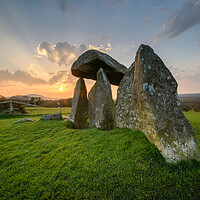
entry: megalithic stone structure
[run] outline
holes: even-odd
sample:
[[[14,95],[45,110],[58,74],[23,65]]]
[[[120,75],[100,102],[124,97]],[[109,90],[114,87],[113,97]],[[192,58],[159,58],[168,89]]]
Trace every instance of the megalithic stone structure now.
[[[154,52],[152,48],[146,45],[141,45],[138,50],[136,55],[135,62],[134,79],[132,92],[133,98],[134,108],[137,116],[136,121],[139,129],[143,131],[150,142],[154,143],[161,152],[167,162],[174,163],[181,161],[181,160],[192,159],[200,160],[200,157],[197,139],[190,123],[182,112],[177,92],[177,82],[159,57]]]
[[[133,63],[129,68],[128,72],[126,72],[119,85],[117,93],[117,97],[115,115],[115,119],[116,127],[123,128],[129,128],[135,130],[136,128],[136,115],[134,111],[134,106],[132,93],[132,89],[134,77],[134,73],[135,63]]]
[[[135,62],[128,69],[106,54],[95,50],[90,50],[81,55],[74,63],[71,70],[73,75],[79,78],[74,91],[74,96],[72,104],[72,109],[69,120],[73,122],[76,128],[88,128],[87,120],[89,115],[89,127],[96,127],[103,130],[112,130],[116,126],[121,128],[126,127],[134,130],[139,129],[144,132],[149,141],[156,145],[167,162],[174,163],[184,160],[193,159],[200,161],[200,156],[197,139],[190,123],[181,111],[180,103],[177,92],[177,82],[159,57],[154,52],[152,48],[146,45],[141,45],[138,50],[136,55]],[[82,77],[97,80],[88,95],[89,103],[87,99],[87,92],[84,81]],[[119,85],[117,97],[116,110],[114,114],[114,105],[112,97],[111,87],[110,83],[115,85]]]
[[[106,74],[102,68],[100,68],[97,73],[97,77],[96,88],[95,111],[95,126],[100,129],[105,130],[109,130],[113,129],[115,125],[114,120],[114,103],[112,97],[111,86],[109,81],[107,78]]]
[[[88,121],[87,123],[88,115],[88,107],[87,90],[85,84],[84,78],[80,77],[77,82],[74,91],[74,96],[72,102],[72,106],[71,113],[68,120],[74,123],[75,128],[80,129],[84,129],[88,128]]]

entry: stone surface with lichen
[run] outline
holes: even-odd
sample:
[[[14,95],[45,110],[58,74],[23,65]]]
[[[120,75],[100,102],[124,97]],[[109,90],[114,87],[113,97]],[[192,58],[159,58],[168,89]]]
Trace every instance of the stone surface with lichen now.
[[[120,83],[117,92],[117,97],[115,115],[115,119],[116,127],[123,128],[129,128],[135,130],[136,122],[136,116],[134,111],[134,107],[132,93],[132,89],[134,77],[134,70],[135,64],[133,63],[129,68],[128,72],[125,74]]]
[[[97,71],[101,68],[104,70],[110,83],[114,85],[119,85],[120,82],[122,78],[127,71],[127,68],[124,66],[107,54],[104,53],[96,50],[88,50],[80,56],[78,58],[73,64],[71,70],[73,75],[77,77],[81,77],[89,79],[97,80]]]
[[[114,103],[112,97],[111,86],[109,81],[107,78],[106,74],[102,68],[100,68],[97,73],[97,80],[96,84],[95,107],[95,126],[100,129],[105,130],[109,130],[113,129],[115,125],[114,120]]]
[[[82,129],[88,128],[88,121],[87,123],[88,115],[88,106],[87,91],[84,79],[81,77],[80,77],[77,82],[74,91],[74,96],[72,102],[72,106],[71,113],[68,120],[74,123],[75,128]]]
[[[161,59],[155,54],[152,48],[146,45],[141,45],[138,50],[136,55],[135,62],[134,78],[132,92],[135,111],[137,116],[136,121],[137,126],[136,127],[144,132],[149,141],[155,144],[165,158],[167,162],[174,163],[187,159],[193,159],[200,160],[198,144],[194,131],[190,123],[182,112],[177,92],[178,85],[176,81]]]

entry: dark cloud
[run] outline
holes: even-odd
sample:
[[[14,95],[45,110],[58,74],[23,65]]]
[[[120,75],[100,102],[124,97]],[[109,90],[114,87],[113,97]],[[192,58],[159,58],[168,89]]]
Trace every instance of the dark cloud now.
[[[8,70],[0,70],[0,82],[10,81],[14,81],[24,83],[28,85],[45,84],[49,83],[44,80],[43,79],[34,77],[30,74],[24,71],[20,70],[14,71],[16,72],[11,72]]]
[[[168,39],[171,39],[177,36],[191,28],[195,26],[196,25],[200,24],[200,0],[188,0],[181,9],[177,10],[174,11],[171,16],[170,16],[166,19],[162,25],[162,27],[163,31],[156,36],[151,43],[151,45],[152,45],[157,42],[160,38],[164,36],[168,36]]]
[[[76,58],[82,53],[88,49],[86,45],[84,44],[80,45],[80,47],[75,46],[77,45],[72,45],[67,42],[59,42],[55,45],[52,44],[52,43],[44,41],[39,44],[37,50],[38,55],[34,56],[37,58],[39,56],[44,55],[52,62],[57,62],[60,66],[63,65],[68,66],[66,65],[71,65]]]
[[[74,7],[74,4],[68,0],[56,0],[57,3],[61,12],[63,13],[67,13],[68,12],[72,14],[76,13],[76,11]]]

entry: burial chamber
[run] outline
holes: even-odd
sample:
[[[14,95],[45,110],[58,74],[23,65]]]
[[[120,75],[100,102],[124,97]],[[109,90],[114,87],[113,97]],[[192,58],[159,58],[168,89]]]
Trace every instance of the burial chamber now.
[[[193,159],[200,161],[200,156],[198,144],[194,131],[190,123],[182,112],[178,95],[177,90],[178,85],[174,77],[161,59],[150,46],[142,44],[138,49],[133,63],[129,69],[119,63],[107,54],[94,50],[90,50],[81,55],[74,63],[71,70],[74,76],[79,77],[74,94],[72,105],[72,111],[68,120],[75,124],[75,128],[80,128],[82,122],[85,124],[87,118],[89,118],[89,125],[84,125],[83,128],[92,127],[96,127],[103,130],[110,130],[116,127],[122,128],[125,127],[134,130],[138,129],[143,131],[148,140],[158,148],[167,162],[174,163],[178,162],[182,160]],[[87,90],[83,78],[97,80],[87,97]],[[112,98],[111,88],[110,84],[119,85],[118,89],[116,106],[114,104]]]

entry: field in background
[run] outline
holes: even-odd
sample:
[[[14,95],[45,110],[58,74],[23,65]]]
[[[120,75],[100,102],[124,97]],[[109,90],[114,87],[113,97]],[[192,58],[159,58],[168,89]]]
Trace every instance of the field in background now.
[[[16,123],[17,120],[24,116],[4,116],[0,116],[0,199],[107,199],[200,199],[200,162],[192,161],[182,162],[178,164],[168,164],[160,154],[156,147],[148,141],[143,133],[139,131],[133,131],[125,128],[121,129],[117,128],[111,131],[102,131],[95,128],[84,130],[73,129],[73,125],[67,121],[61,120],[41,121],[39,115],[27,116],[35,121],[34,122]],[[192,112],[185,112],[186,117],[189,119],[196,133],[200,145],[200,113]],[[52,108],[43,111],[45,112],[52,113]],[[69,116],[70,109],[64,112]]]
[[[60,112],[61,111],[62,114],[63,115],[69,115],[71,111],[71,107],[61,107],[61,109],[59,108],[54,108],[40,107],[36,108],[38,107],[27,107],[26,109],[27,115],[37,115],[39,112],[39,115],[49,114],[60,113]]]

